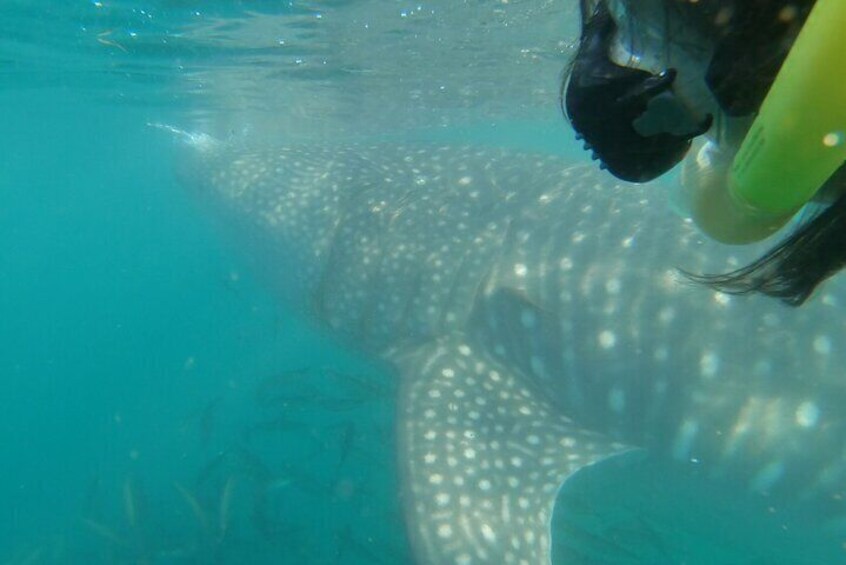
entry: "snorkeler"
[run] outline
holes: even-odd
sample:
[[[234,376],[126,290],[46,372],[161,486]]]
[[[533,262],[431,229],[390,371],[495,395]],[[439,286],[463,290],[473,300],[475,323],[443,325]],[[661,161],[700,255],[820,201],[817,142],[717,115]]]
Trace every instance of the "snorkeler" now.
[[[653,180],[683,161],[681,194],[693,219],[706,234],[725,243],[749,243],[774,234],[812,199],[818,210],[777,246],[750,265],[723,275],[689,275],[692,279],[728,293],[760,292],[800,306],[820,283],[846,266],[846,71],[846,1],[837,0],[580,0],[582,31],[577,54],[561,88],[561,106],[580,139],[603,168],[622,180],[641,183]]]

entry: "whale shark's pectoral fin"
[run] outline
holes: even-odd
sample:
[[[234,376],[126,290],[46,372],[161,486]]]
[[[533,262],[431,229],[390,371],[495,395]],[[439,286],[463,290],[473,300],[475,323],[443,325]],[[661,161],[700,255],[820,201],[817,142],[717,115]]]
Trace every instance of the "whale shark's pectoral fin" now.
[[[399,355],[397,360],[403,375],[398,418],[399,452],[409,534],[417,556],[424,563],[489,563],[539,564],[551,562],[551,517],[556,496],[563,483],[580,469],[631,448],[582,429],[556,411],[555,407],[534,389],[530,380],[517,371],[513,372],[483,353],[476,352],[462,336],[451,336]]]

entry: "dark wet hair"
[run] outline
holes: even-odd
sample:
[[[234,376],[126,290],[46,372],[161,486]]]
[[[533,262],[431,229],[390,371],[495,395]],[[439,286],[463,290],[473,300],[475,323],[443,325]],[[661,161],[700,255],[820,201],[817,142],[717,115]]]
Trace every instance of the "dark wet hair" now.
[[[816,0],[702,0],[707,3],[717,5],[720,10],[732,14],[726,25],[713,30],[720,36],[705,76],[705,80],[724,112],[731,116],[744,116],[756,112],[763,101]]]
[[[791,306],[801,306],[820,284],[846,266],[846,194],[841,194],[834,203],[824,208],[763,256],[747,266],[725,274],[695,274],[682,271],[687,278],[722,292],[739,295],[754,293],[760,293],[777,298]],[[845,175],[835,175],[834,180]]]

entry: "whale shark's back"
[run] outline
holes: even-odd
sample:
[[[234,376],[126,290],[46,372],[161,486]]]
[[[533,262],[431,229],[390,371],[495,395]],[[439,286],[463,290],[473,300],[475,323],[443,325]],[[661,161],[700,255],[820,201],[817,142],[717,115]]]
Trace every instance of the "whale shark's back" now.
[[[427,338],[465,325],[478,293],[495,278],[494,284],[519,288],[538,301],[558,301],[561,297],[548,295],[561,283],[556,279],[569,270],[582,286],[623,284],[614,276],[653,277],[656,253],[668,262],[655,281],[659,282],[693,236],[689,230],[666,232],[676,224],[661,220],[646,198],[628,197],[608,208],[600,203],[620,196],[621,188],[597,184],[598,175],[587,166],[572,166],[564,159],[549,155],[524,154],[503,149],[460,146],[287,146],[266,151],[232,151],[222,148],[198,152],[182,166],[184,178],[197,187],[201,200],[214,206],[245,237],[265,268],[272,268],[275,281],[297,279],[300,299],[308,300],[316,314],[337,330],[378,351],[401,340]],[[641,257],[624,265],[620,249],[635,248]],[[625,189],[645,196],[641,188]]]
[[[223,211],[268,277],[306,311],[356,346],[394,361],[403,381],[398,428],[408,497],[410,530],[422,560],[436,563],[497,556],[542,563],[549,557],[549,520],[557,488],[577,470],[637,445],[736,479],[759,491],[829,499],[846,477],[842,446],[843,419],[836,409],[844,395],[838,372],[843,360],[830,335],[818,328],[841,328],[833,294],[800,311],[773,310],[771,302],[737,299],[681,283],[673,267],[722,269],[731,258],[711,256],[689,225],[667,215],[652,187],[604,185],[596,172],[553,156],[459,146],[288,146],[261,151],[236,151],[221,147],[199,152],[188,162],[185,175],[201,197]],[[524,537],[514,538],[515,524],[525,524]]]

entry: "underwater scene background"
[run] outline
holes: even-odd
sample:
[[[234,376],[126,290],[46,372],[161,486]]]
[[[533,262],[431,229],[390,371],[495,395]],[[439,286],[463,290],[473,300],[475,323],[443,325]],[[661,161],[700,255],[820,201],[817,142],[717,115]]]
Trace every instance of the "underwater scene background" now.
[[[0,563],[376,563],[411,563],[398,484],[394,426],[396,379],[378,360],[358,354],[294,312],[248,267],[250,250],[231,245],[174,177],[177,144],[170,127],[253,146],[294,141],[356,140],[445,142],[503,147],[586,160],[557,108],[559,80],[578,36],[577,8],[566,1],[411,2],[378,0],[194,2],[189,0],[32,2],[11,0],[0,7],[0,410]],[[561,493],[553,523],[554,563],[846,563],[840,539],[843,523],[824,528],[814,522],[814,508],[774,513],[765,500],[700,480],[695,470],[660,468],[647,461],[610,464],[579,475]]]

